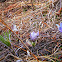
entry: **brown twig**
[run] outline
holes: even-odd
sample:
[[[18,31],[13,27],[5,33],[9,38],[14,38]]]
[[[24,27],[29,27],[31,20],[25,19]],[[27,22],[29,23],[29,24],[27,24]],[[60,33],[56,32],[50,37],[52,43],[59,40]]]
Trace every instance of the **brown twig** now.
[[[8,56],[12,56],[16,59],[18,60],[22,59],[18,57],[13,55],[11,52],[10,54],[9,54],[4,58],[7,58]]]
[[[13,44],[14,46],[19,48],[24,51],[27,52],[26,50],[19,47],[20,46],[14,45],[12,42],[12,46]]]
[[[2,60],[7,56],[5,56],[1,58],[0,61]]]

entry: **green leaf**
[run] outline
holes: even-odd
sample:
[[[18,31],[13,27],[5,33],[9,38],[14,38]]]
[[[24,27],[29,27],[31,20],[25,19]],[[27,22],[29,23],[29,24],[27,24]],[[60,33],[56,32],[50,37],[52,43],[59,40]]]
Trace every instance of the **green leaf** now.
[[[3,32],[3,37],[4,35],[6,39],[6,34],[7,33]]]
[[[6,31],[6,36],[7,38],[5,39],[9,40],[9,32],[7,33]]]
[[[35,42],[32,42],[32,46],[35,47]]]
[[[9,41],[5,40],[3,36],[0,35],[0,41],[10,47],[11,45],[11,43]]]
[[[62,48],[62,46],[59,47]]]
[[[8,42],[9,40],[9,34],[11,34],[10,30],[7,32],[3,32],[3,36],[5,36],[5,38]]]

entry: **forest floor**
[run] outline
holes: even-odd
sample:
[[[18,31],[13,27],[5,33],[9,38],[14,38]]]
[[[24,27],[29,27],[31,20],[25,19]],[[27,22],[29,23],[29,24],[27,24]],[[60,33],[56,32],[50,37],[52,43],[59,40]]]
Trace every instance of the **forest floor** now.
[[[47,0],[47,1],[42,0],[41,2],[39,1],[40,2],[33,1],[35,2],[29,2],[25,1],[21,2],[20,0],[10,0],[8,1],[3,2],[5,3],[0,3],[0,42],[1,40],[0,45],[0,62],[62,62],[62,32],[60,32],[56,24],[60,25],[61,22],[62,24],[61,20],[62,22],[62,11],[61,4],[60,0],[54,0],[53,4],[52,1],[52,0],[51,1]],[[30,36],[30,34],[34,31],[35,33],[39,31],[39,35],[35,38],[37,39],[32,40]],[[6,40],[7,42],[7,43],[5,42]]]

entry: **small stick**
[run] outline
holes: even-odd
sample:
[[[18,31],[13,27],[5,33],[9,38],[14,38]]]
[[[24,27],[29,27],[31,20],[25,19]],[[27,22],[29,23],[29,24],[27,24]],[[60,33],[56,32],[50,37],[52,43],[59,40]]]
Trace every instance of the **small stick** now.
[[[7,56],[5,56],[1,58],[0,61],[2,60]]]

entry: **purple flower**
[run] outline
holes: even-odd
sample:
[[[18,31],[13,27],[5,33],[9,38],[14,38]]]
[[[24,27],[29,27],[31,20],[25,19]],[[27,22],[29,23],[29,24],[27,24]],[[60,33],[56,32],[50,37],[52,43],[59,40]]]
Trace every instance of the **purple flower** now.
[[[36,34],[33,30],[32,34],[31,32],[30,35],[31,40],[35,40],[37,37],[38,35],[39,37],[39,30]]]
[[[16,31],[18,31],[18,28],[17,30],[16,25],[13,25],[13,29],[11,30]]]
[[[61,33],[62,31],[62,21],[59,26],[57,23],[56,25]]]

